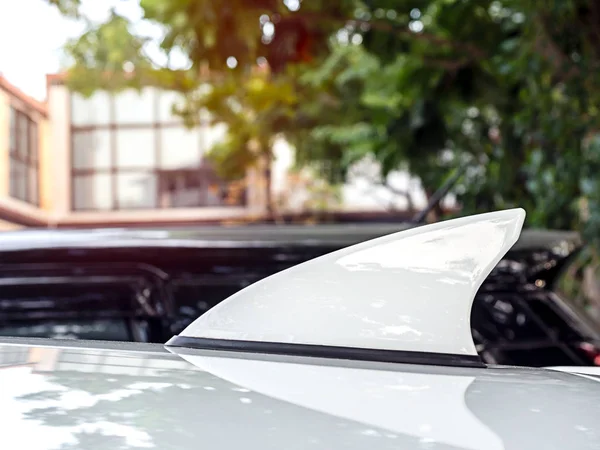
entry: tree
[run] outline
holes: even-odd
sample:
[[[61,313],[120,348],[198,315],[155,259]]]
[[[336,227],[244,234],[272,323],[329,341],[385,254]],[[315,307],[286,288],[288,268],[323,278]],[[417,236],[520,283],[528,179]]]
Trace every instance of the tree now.
[[[323,86],[333,85],[342,92],[355,88],[355,97],[340,104],[341,111],[358,105],[359,117],[349,115],[346,122],[316,125],[311,134],[312,139],[343,144],[343,162],[354,160],[364,153],[374,154],[386,173],[403,164],[422,180],[425,190],[430,192],[453,166],[467,164],[467,171],[456,191],[465,213],[523,205],[529,212],[529,225],[564,229],[582,226],[580,204],[592,205],[583,230],[590,239],[598,237],[597,202],[599,188],[591,174],[597,171],[598,146],[595,139],[598,119],[595,99],[600,91],[595,73],[600,53],[598,27],[600,5],[591,1],[522,2],[518,1],[381,1],[370,1],[358,7],[341,34],[342,45],[334,46],[326,60],[312,75]],[[345,42],[361,43],[352,47]]]
[[[65,48],[73,63],[70,69],[69,83],[71,88],[88,95],[97,89],[115,90],[152,84],[180,91],[186,98],[186,105],[178,111],[191,127],[196,124],[202,111],[208,110],[214,123],[224,123],[229,131],[226,139],[213,148],[210,156],[223,176],[237,178],[250,166],[262,166],[267,183],[267,204],[271,207],[270,170],[273,143],[279,133],[289,128],[297,100],[297,91],[293,76],[288,73],[288,65],[310,62],[319,52],[321,42],[328,35],[318,27],[306,28],[306,19],[293,15],[294,5],[271,0],[222,2],[187,0],[172,1],[160,0],[143,0],[144,19],[160,24],[165,31],[160,38],[160,54],[167,61],[160,65],[155,54],[151,57],[148,50],[153,39],[135,32],[133,24],[114,10],[106,22],[100,24],[88,23],[88,30],[78,38],[68,43]],[[174,53],[186,55],[191,65],[187,70],[172,70],[168,60]],[[77,1],[52,0],[66,14],[78,16]],[[327,10],[329,3],[322,1],[311,13]],[[331,11],[341,12],[339,3]],[[276,23],[278,33],[273,32]]]
[[[600,56],[600,5],[593,0],[552,0],[545,2],[529,0],[346,0],[301,2],[293,0],[212,1],[206,0],[140,0],[145,18],[165,29],[159,43],[165,62],[161,65],[147,54],[148,41],[128,20],[114,13],[106,24],[91,25],[89,31],[66,47],[73,60],[71,84],[82,91],[104,87],[115,89],[149,82],[178,89],[189,97],[188,106],[181,111],[192,122],[200,109],[209,108],[215,121],[229,124],[229,138],[212,153],[224,173],[235,173],[268,153],[274,136],[282,135],[296,146],[298,165],[317,167],[322,175],[335,182],[343,180],[352,165],[370,154],[381,164],[383,177],[394,169],[408,168],[430,194],[455,167],[466,165],[465,174],[455,191],[466,213],[521,205],[529,210],[528,224],[554,228],[582,228],[591,240],[600,235],[599,185],[596,179],[600,149],[597,137],[599,82],[595,75]],[[188,71],[171,71],[167,56],[183,54],[191,61]],[[210,68],[212,90],[204,95],[197,94],[206,65]],[[70,14],[77,0],[51,0]],[[251,69],[258,65],[270,68],[265,73]]]

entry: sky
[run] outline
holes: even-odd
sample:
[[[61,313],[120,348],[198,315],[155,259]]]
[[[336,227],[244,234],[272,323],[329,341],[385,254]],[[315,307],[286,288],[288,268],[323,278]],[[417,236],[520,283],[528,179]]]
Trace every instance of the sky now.
[[[41,100],[45,97],[45,73],[58,72],[60,65],[59,48],[73,30],[68,29],[74,27],[65,20],[42,0],[20,0],[11,2],[9,7],[5,6],[0,17],[0,73],[12,83],[28,94]]]
[[[6,4],[0,14],[0,73],[12,83],[31,96],[40,100],[44,100],[46,93],[45,74],[58,72],[61,68],[61,46],[70,38],[77,36],[83,29],[82,25],[64,18],[44,0],[3,0]],[[138,2],[133,0],[124,1],[118,0],[84,0],[84,13],[94,20],[102,20],[114,6],[128,17],[134,18],[140,14]]]

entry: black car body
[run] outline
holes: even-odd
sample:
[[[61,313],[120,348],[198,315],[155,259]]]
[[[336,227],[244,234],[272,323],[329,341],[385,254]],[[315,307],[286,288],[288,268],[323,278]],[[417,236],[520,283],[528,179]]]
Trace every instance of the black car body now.
[[[119,229],[91,230],[27,230],[0,234],[0,336],[50,337],[151,342],[164,342],[213,306],[245,286],[293,265],[350,245],[404,229],[405,225],[349,225],[217,227],[129,230]],[[473,306],[471,318],[473,333],[479,351],[485,361],[501,364],[537,366],[556,365],[590,365],[597,361],[599,335],[595,325],[554,292],[554,284],[559,273],[581,245],[576,233],[528,230],[523,232],[521,239],[498,265],[480,289]]]

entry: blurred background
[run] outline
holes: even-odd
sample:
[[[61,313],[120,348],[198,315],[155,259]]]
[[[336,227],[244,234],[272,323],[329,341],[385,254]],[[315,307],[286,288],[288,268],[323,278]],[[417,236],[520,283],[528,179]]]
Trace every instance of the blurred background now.
[[[1,138],[3,142],[2,214],[7,226],[73,226],[249,220],[276,221],[287,215],[318,213],[320,221],[337,212],[374,212],[405,217],[424,207],[435,191],[450,177],[461,175],[429,217],[431,221],[460,210],[461,214],[518,206],[528,209],[528,225],[545,228],[585,230],[591,240],[596,234],[598,142],[597,135],[596,71],[600,50],[597,4],[584,0],[536,2],[443,0],[339,0],[334,2],[278,0],[236,2],[133,0],[24,0],[2,13]]]
[[[93,260],[89,248],[83,257],[72,250],[74,240],[115,238],[107,230],[137,230],[136,239],[156,239],[158,229],[168,239],[212,241],[234,240],[245,261],[240,267],[255,267],[247,242],[272,242],[283,229],[292,230],[269,258],[279,263],[245,279],[230,267],[225,289],[189,312],[179,327],[217,301],[256,279],[318,254],[402,228],[456,216],[514,207],[527,209],[527,228],[542,231],[524,244],[531,253],[521,254],[503,268],[517,278],[501,279],[502,292],[538,289],[561,293],[572,307],[581,309],[594,337],[599,330],[600,283],[597,278],[600,219],[600,77],[600,4],[594,0],[309,0],[21,0],[3,8],[0,20],[0,206],[2,263],[32,265],[57,258],[65,264]],[[113,251],[101,260],[157,264],[155,255],[118,257]],[[193,297],[202,296],[210,282],[199,280],[197,262]],[[63,230],[71,234],[21,234],[29,228]],[[518,320],[517,307],[496,306],[496,296],[491,307]],[[592,346],[578,346],[593,361],[600,353]],[[560,266],[562,275],[540,276],[540,267],[551,272]],[[213,262],[228,253],[224,250],[203,257]],[[39,281],[11,281],[10,286],[36,285]],[[39,247],[55,247],[54,257],[40,252]],[[553,328],[548,331],[558,343],[565,337]],[[180,281],[169,266],[164,279]],[[509,332],[492,332],[515,340],[515,327]],[[96,234],[72,234],[80,229],[96,229]],[[579,320],[564,312],[561,320],[569,323]],[[14,321],[5,308],[5,326]],[[352,226],[330,229],[323,224]],[[549,236],[547,230],[569,233]],[[236,230],[223,234],[224,226]]]

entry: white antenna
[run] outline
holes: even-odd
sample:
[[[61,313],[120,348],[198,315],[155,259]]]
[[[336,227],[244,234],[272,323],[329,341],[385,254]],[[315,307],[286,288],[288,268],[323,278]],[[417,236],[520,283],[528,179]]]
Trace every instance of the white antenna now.
[[[512,209],[446,221],[411,229],[379,238],[346,248],[298,265],[257,282],[230,297],[197,319],[178,336],[170,340],[167,345],[176,346],[280,353],[310,356],[326,356],[398,361],[427,363],[419,355],[429,358],[435,354],[436,364],[467,365],[474,361],[481,364],[472,339],[470,324],[471,305],[481,284],[519,237],[525,217],[525,210]]]

